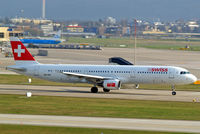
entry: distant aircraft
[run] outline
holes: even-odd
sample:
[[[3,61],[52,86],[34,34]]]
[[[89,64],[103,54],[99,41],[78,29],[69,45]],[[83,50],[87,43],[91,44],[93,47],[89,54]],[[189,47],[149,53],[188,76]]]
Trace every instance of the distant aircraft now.
[[[38,38],[28,38],[20,39],[21,42],[25,44],[29,44],[27,45],[24,46],[30,47],[28,46],[35,47],[39,47],[39,45],[44,44],[54,44],[55,45],[60,43],[63,41],[59,38],[61,38],[61,30],[59,31],[58,32],[53,38],[40,38],[42,39]]]
[[[194,75],[190,74],[188,70],[180,67],[168,66],[143,66],[137,65],[139,66],[133,65],[95,65],[59,64],[42,64],[37,62],[18,38],[12,37],[11,39],[10,37],[12,49],[16,65],[8,66],[7,69],[21,74],[43,79],[51,81],[59,82],[72,83],[89,83],[95,85],[91,89],[92,94],[98,92],[97,86],[103,87],[103,92],[108,92],[111,90],[119,90],[122,84],[167,84],[172,86],[172,95],[176,95],[175,89],[175,85],[181,85],[194,83],[198,79]]]

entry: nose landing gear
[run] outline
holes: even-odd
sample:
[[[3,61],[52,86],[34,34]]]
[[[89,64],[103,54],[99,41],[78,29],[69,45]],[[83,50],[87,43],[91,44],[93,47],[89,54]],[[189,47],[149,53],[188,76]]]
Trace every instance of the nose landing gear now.
[[[176,96],[175,85],[172,85],[171,87],[172,91],[172,95],[174,96],[175,94]]]
[[[176,95],[176,92],[174,91],[172,91],[172,95]]]

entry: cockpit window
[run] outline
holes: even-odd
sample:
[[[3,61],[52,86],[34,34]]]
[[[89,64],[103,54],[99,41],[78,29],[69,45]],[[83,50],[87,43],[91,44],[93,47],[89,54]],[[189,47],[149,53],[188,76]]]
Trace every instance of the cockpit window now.
[[[182,71],[181,70],[180,74],[190,74],[190,72]]]

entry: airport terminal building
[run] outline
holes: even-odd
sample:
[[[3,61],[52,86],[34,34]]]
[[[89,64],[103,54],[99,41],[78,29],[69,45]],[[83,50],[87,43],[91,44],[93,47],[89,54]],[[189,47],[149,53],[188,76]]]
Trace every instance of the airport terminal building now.
[[[14,30],[8,27],[0,27],[0,42],[5,42],[9,41],[9,38],[12,37],[22,37],[23,35],[23,31]]]

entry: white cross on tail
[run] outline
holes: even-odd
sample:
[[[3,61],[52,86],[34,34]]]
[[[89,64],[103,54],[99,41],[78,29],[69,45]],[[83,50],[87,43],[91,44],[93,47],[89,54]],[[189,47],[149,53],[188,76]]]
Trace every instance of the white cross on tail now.
[[[25,49],[21,49],[21,45],[18,45],[18,49],[14,49],[14,53],[17,53],[19,58],[20,56],[21,58],[21,53],[25,53]]]

